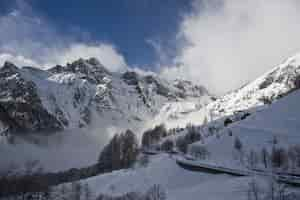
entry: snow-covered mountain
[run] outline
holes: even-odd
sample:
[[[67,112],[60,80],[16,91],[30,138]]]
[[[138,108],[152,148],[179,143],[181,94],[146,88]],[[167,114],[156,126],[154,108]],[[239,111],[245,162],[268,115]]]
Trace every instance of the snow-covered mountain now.
[[[186,155],[185,163],[191,163],[195,166],[201,166],[205,165],[244,171],[252,169],[269,171],[273,167],[263,168],[263,152],[266,151],[265,157],[270,160],[272,153],[279,149],[286,160],[283,167],[276,169],[282,172],[289,172],[292,167],[292,172],[299,172],[299,168],[295,170],[295,162],[299,162],[299,157],[293,157],[293,148],[298,150],[300,141],[299,133],[300,112],[299,107],[300,89],[300,54],[288,59],[283,63],[252,82],[237,90],[229,93],[202,107],[197,107],[195,102],[191,101],[179,102],[169,102],[163,106],[160,112],[155,118],[158,122],[165,122],[170,126],[174,125],[183,126],[188,122],[201,124],[204,117],[209,117],[210,122],[203,126],[197,127],[202,139],[198,142],[191,144],[188,153],[193,153],[192,147],[199,155],[204,149],[207,154],[206,158],[199,156],[190,157]],[[258,196],[269,197],[270,175],[237,177],[221,174],[210,174],[206,170],[195,172],[181,168],[175,163],[176,156],[172,156],[162,153],[151,157],[148,166],[134,169],[116,171],[111,173],[95,177],[82,181],[91,185],[92,190],[97,194],[118,195],[124,195],[131,191],[144,192],[153,184],[160,184],[167,192],[168,199],[194,199],[200,195],[208,199],[250,199],[249,188],[255,179],[258,188]],[[247,117],[238,119],[235,123],[224,125],[224,119],[237,116],[237,113],[244,114],[250,112]],[[223,127],[213,130],[210,134],[206,134],[210,127],[216,126],[220,123]],[[291,190],[286,185],[288,191],[299,195],[298,187]],[[237,137],[241,143],[240,150],[237,151],[236,143]],[[275,161],[267,160],[268,165]],[[168,139],[177,139],[169,135]],[[188,132],[186,128],[182,133]]]
[[[12,131],[21,132],[51,132],[65,129],[65,134],[46,135],[47,141],[56,145],[33,145],[20,140],[13,141],[18,145],[11,145],[0,137],[1,166],[9,167],[12,162],[34,158],[40,160],[46,170],[53,171],[77,167],[83,167],[95,163],[101,148],[93,136],[87,138],[87,134],[74,134],[73,130],[92,126],[94,122],[100,129],[100,134],[110,127],[138,129],[140,134],[145,129],[164,122],[168,128],[183,127],[190,123],[201,126],[189,127],[202,136],[188,144],[187,155],[172,156],[162,153],[148,157],[148,164],[140,165],[140,159],[134,168],[100,175],[81,181],[89,184],[94,195],[123,195],[133,191],[144,193],[154,184],[160,184],[166,191],[169,199],[191,199],[200,194],[209,199],[246,199],[245,191],[249,189],[249,183],[254,180],[251,176],[237,177],[188,171],[176,164],[176,160],[180,159],[199,166],[204,164],[221,168],[241,170],[257,169],[268,170],[261,162],[261,153],[265,149],[267,155],[271,155],[275,147],[288,153],[299,148],[300,139],[298,135],[299,119],[300,77],[300,54],[292,57],[255,80],[238,89],[218,98],[212,97],[205,88],[184,80],[167,81],[156,75],[142,74],[135,71],[128,71],[121,73],[113,73],[108,70],[95,59],[79,60],[65,66],[56,66],[48,70],[26,67],[19,68],[7,61],[0,70],[0,120],[2,132]],[[176,147],[178,139],[188,139],[189,128],[184,128],[174,134],[162,139],[161,143],[167,139],[173,140]],[[280,170],[299,172],[300,167],[294,170],[294,160],[289,157],[286,166]],[[197,150],[203,152],[203,148],[207,156],[200,158],[195,155]],[[236,143],[237,139],[241,142],[241,150],[237,151]],[[268,181],[262,176],[258,178],[268,187]],[[254,159],[256,165],[250,166]]]
[[[216,119],[222,116],[231,115],[238,111],[247,110],[252,108],[269,104],[295,90],[300,88],[300,54],[291,57],[278,66],[275,67],[271,70],[258,78],[252,82],[249,83],[239,89],[229,93],[219,98],[207,106],[211,118]]]
[[[255,80],[238,89],[216,98],[216,100],[206,102],[206,104],[197,104],[197,101],[174,102],[170,102],[163,107],[160,112],[151,123],[155,123],[157,124],[163,122],[169,127],[184,127],[189,123],[200,125],[205,121],[211,121],[230,116],[240,113],[251,113],[253,111],[266,106],[295,90],[300,88],[300,53],[287,59],[281,64],[275,67]],[[215,98],[210,96],[210,100]],[[200,100],[203,101],[204,97]]]
[[[84,127],[96,120],[97,126],[100,127],[114,126],[121,127],[135,127],[140,126],[147,120],[155,116],[164,104],[171,101],[184,101],[191,98],[200,98],[208,95],[207,91],[204,87],[192,85],[192,83],[187,81],[178,80],[174,82],[168,82],[155,75],[142,75],[133,71],[127,71],[123,73],[113,73],[108,70],[95,59],[92,58],[87,60],[80,59],[72,63],[65,66],[56,66],[50,69],[46,70],[30,67],[25,67],[19,68],[12,63],[6,62],[0,70],[0,120],[3,130],[10,130],[20,132],[33,132],[52,131]]]

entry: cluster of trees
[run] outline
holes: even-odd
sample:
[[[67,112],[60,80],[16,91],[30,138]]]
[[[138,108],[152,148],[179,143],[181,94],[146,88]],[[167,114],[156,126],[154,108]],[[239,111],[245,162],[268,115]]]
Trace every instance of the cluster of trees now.
[[[129,192],[123,195],[117,196],[114,195],[114,196],[102,194],[98,196],[97,200],[166,200],[167,198],[165,190],[159,185],[156,184],[154,185],[148,189],[145,194],[143,194],[136,192]]]
[[[150,129],[144,132],[142,138],[142,147],[145,148],[149,149],[150,148],[156,148],[157,145],[162,138],[167,136],[168,134],[168,132],[164,124],[162,124],[157,126],[152,129]]]
[[[208,158],[210,154],[210,153],[205,146],[199,145],[193,145],[191,146],[190,146],[189,150],[189,154],[190,154],[196,158],[199,159],[204,160]]]
[[[162,151],[169,152],[173,151],[174,147],[174,143],[173,140],[169,139],[167,139],[163,142],[162,143],[160,148]]]
[[[262,166],[267,169],[269,168],[276,169],[285,169],[293,171],[300,168],[300,145],[293,145],[287,148],[282,147],[278,145],[278,141],[276,137],[273,138],[272,147],[269,151],[267,148],[262,148],[260,152],[255,151],[251,150],[246,154],[244,150],[243,144],[237,136],[234,141],[234,149],[238,152],[239,158],[242,163],[247,162],[249,168],[255,168],[258,166]]]
[[[83,184],[79,182],[73,182],[69,184],[63,184],[57,187],[48,187],[42,191],[36,192],[25,192],[21,194],[9,196],[8,199],[15,200],[93,200],[96,198],[95,197],[87,183]]]
[[[280,183],[275,180],[274,177],[269,177],[268,181],[267,179],[267,184],[262,184],[254,178],[249,182],[246,191],[247,196],[247,200],[291,200],[298,199],[300,198],[299,194],[296,193],[290,190],[289,189],[287,185],[285,184]]]
[[[99,157],[98,161],[99,165],[109,171],[116,170],[124,168],[128,168],[132,166],[133,165],[137,158],[139,149],[138,148],[138,143],[137,139],[135,135],[131,130],[127,130],[125,133],[117,134],[113,137],[109,143],[104,148]]]
[[[286,148],[274,146],[273,147],[270,154],[269,154],[267,150],[263,149],[262,151],[262,155],[264,162],[265,167],[268,167],[268,162],[269,164],[271,160],[271,167],[276,168],[283,168],[293,170],[299,169],[300,167],[300,145],[293,145],[286,149]]]
[[[99,170],[99,166],[97,164],[82,168],[77,169],[73,168],[65,171],[57,172],[44,172],[40,165],[38,161],[27,161],[24,166],[18,166],[14,164],[11,164],[11,169],[4,169],[0,171],[0,197],[5,196],[14,195],[19,197],[22,199],[33,198],[30,196],[40,197],[45,195],[47,196],[49,192],[49,188],[60,184],[74,182],[86,178],[91,177],[104,172],[103,168]]]
[[[200,132],[200,128],[191,124],[188,124],[185,129],[180,129],[178,128],[167,130],[164,124],[162,124],[157,126],[152,129],[145,131],[142,137],[142,147],[145,149],[151,149],[160,150],[164,151],[169,152],[173,151],[176,146],[176,149],[183,153],[187,153],[188,149],[188,145],[198,141],[202,140],[203,138]],[[188,132],[183,136],[177,137],[176,140],[168,139],[166,139],[162,142],[161,142],[163,138],[168,137],[166,136],[174,135],[178,132],[182,131],[185,130]]]
[[[201,140],[202,139],[202,135],[201,134],[197,128],[197,127],[190,124],[186,127],[187,133],[186,135],[182,136],[177,138],[176,142],[176,146],[179,151],[183,153],[187,153],[188,147],[188,145]]]

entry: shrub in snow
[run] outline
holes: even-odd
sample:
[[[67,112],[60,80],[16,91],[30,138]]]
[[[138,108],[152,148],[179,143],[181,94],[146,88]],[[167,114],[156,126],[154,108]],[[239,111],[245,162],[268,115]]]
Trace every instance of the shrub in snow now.
[[[254,151],[252,149],[247,157],[248,165],[250,169],[252,169],[256,168],[257,165],[259,161],[259,157],[257,153]]]
[[[269,153],[266,148],[263,148],[261,152],[261,159],[263,164],[265,168],[268,168],[269,166],[270,161],[270,157]]]
[[[24,192],[20,194],[14,195],[8,196],[10,197],[6,199],[27,200],[93,200],[95,199],[93,194],[88,184],[87,183],[83,185],[79,182],[70,182],[72,183],[63,184],[55,187],[49,188],[51,187],[46,187],[46,188],[37,192]],[[5,199],[7,198],[3,198],[1,199]]]
[[[226,118],[224,121],[224,125],[225,127],[234,122],[229,118]]]
[[[258,100],[261,101],[264,105],[268,105],[272,103],[272,98],[271,97],[263,96]]]
[[[146,200],[166,200],[166,193],[164,189],[159,185],[154,185],[146,192],[145,199]]]
[[[288,156],[292,170],[295,170],[296,168],[300,168],[300,145],[293,145],[295,146],[291,146],[288,151]]]
[[[73,182],[71,185],[71,195],[70,199],[75,200],[79,200],[81,199],[82,191],[82,185],[78,182]]]
[[[241,141],[238,137],[235,137],[234,144],[234,148],[239,152],[241,152],[242,151],[243,145]]]
[[[260,196],[262,195],[262,191],[260,187],[255,179],[253,179],[248,183],[247,198],[249,200],[257,200],[261,199]]]
[[[146,154],[142,154],[138,161],[140,162],[138,162],[142,167],[146,167],[148,165],[149,161],[149,155]]]
[[[234,157],[242,164],[244,163],[244,156],[243,145],[241,141],[238,137],[235,137],[233,147],[234,145],[234,149],[235,151],[233,153]]]
[[[267,184],[265,185],[261,182],[253,178],[248,184],[247,193],[247,200],[288,200],[299,199],[299,195],[295,194],[297,193],[291,192],[289,191],[287,185],[279,183],[271,176],[267,182],[266,181]]]
[[[233,133],[231,129],[228,129],[228,136],[231,136],[229,137],[233,136]]]
[[[271,157],[272,165],[274,168],[278,168],[285,167],[288,165],[288,156],[286,150],[283,148],[279,148],[273,147],[272,150]]]
[[[100,194],[97,199],[98,200],[166,200],[166,193],[164,189],[159,185],[154,185],[144,194],[143,194],[136,192],[129,192],[123,195],[119,195],[119,196],[114,195]]]
[[[178,137],[176,141],[176,146],[179,151],[183,153],[186,153],[187,152],[188,144],[188,143],[184,136],[180,136],[182,137]]]
[[[272,140],[272,142],[273,146],[278,144],[278,140],[276,136],[274,136]]]
[[[172,151],[174,146],[174,142],[172,140],[168,139],[164,141],[161,145],[161,150],[164,151],[168,152]]]
[[[295,89],[299,89],[300,87],[300,75],[298,75],[295,79],[294,81]]]
[[[190,145],[189,152],[190,154],[195,157],[199,159],[200,159],[204,160],[208,158],[209,154],[209,152],[205,146],[199,145],[192,145],[191,147]]]
[[[136,192],[129,192],[123,195],[117,196],[113,195],[115,196],[100,194],[97,198],[97,200],[142,200],[143,198],[144,197],[140,194]]]
[[[208,128],[208,132],[209,136],[211,136],[218,132],[219,130],[220,129],[214,126],[209,126]]]
[[[83,194],[84,200],[93,200],[94,199],[93,194],[88,184],[89,183],[85,183],[83,186]]]

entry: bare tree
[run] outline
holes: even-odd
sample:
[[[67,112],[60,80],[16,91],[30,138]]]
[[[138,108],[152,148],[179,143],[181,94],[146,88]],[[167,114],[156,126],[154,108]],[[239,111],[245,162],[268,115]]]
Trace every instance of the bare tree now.
[[[149,200],[166,200],[166,193],[163,188],[159,185],[156,184],[154,185],[148,190],[146,194],[146,198],[144,199]]]
[[[149,155],[143,154],[142,155],[139,160],[139,162],[142,167],[146,167],[148,165],[149,161]]]
[[[161,148],[161,150],[168,152],[172,151],[174,146],[174,144],[172,140],[168,139],[167,139],[162,143]]]
[[[82,185],[78,182],[73,182],[71,185],[71,199],[74,200],[79,200],[81,199],[82,191]]]
[[[261,193],[260,188],[255,179],[253,178],[248,184],[248,189],[247,193],[248,197],[248,200],[259,200],[260,198]]]
[[[94,199],[93,196],[92,192],[88,184],[89,183],[85,183],[83,186],[84,198],[84,200],[93,200]]]
[[[296,198],[289,198],[294,194],[292,193],[287,193],[287,189],[288,189],[287,185],[285,184],[278,183],[274,177],[274,175],[271,175],[270,178],[267,183],[267,187],[263,187],[263,185],[259,185],[259,182],[255,179],[254,178],[249,182],[248,187],[247,194],[248,200],[283,200],[298,199]]]
[[[258,162],[258,156],[256,152],[252,150],[251,150],[248,156],[248,162],[250,169],[254,169],[256,166]]]
[[[289,148],[288,152],[288,156],[291,166],[291,167],[293,171],[300,167],[300,145],[295,145],[290,147]]]
[[[263,148],[261,152],[261,156],[262,160],[263,163],[265,168],[267,169],[268,168],[268,164],[269,162],[270,156],[266,148]]]
[[[184,153],[186,153],[188,148],[188,144],[184,137],[182,136],[180,137],[178,137],[176,141],[176,146],[178,149],[180,151]]]
[[[238,139],[240,138],[236,136],[234,140],[234,145],[233,143],[234,147],[235,151],[236,149],[238,160],[241,162],[239,163],[244,163],[244,156],[243,149],[243,145],[240,139]]]
[[[234,144],[234,148],[239,152],[241,152],[243,147],[243,145],[240,139],[238,138],[240,137],[235,137]]]
[[[138,154],[138,144],[137,139],[135,135],[131,130],[127,130],[124,134],[121,135],[122,141],[121,139],[122,144],[121,148],[122,154],[122,167],[124,168],[128,168],[132,166],[136,159]]]
[[[288,156],[286,150],[283,148],[279,148],[273,147],[271,157],[272,162],[272,166],[275,168],[279,168],[284,167],[288,165]]]

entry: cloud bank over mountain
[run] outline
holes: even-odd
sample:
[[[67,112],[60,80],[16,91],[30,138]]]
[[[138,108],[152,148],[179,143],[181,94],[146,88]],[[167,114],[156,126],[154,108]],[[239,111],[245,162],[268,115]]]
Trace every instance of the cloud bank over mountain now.
[[[212,91],[219,94],[229,90],[234,89],[251,80],[280,62],[287,57],[299,51],[300,47],[300,11],[300,2],[296,0],[247,0],[243,1],[237,0],[195,0],[193,5],[194,9],[192,13],[188,13],[182,21],[180,30],[178,34],[178,40],[185,40],[185,45],[180,46],[180,52],[174,61],[174,66],[162,68],[162,75],[172,78],[181,77],[192,80],[205,86]]]
[[[21,66],[26,65],[30,65],[42,68],[50,67],[56,64],[64,64],[67,62],[71,62],[81,57],[82,58],[96,57],[107,67],[112,71],[124,70],[127,66],[125,59],[118,51],[116,47],[112,44],[99,41],[93,42],[81,40],[78,40],[74,34],[64,35],[60,33],[56,29],[48,20],[44,18],[27,3],[23,0],[18,0],[16,8],[5,14],[0,17],[0,66],[7,60]],[[77,31],[78,36],[86,34],[82,30]]]

